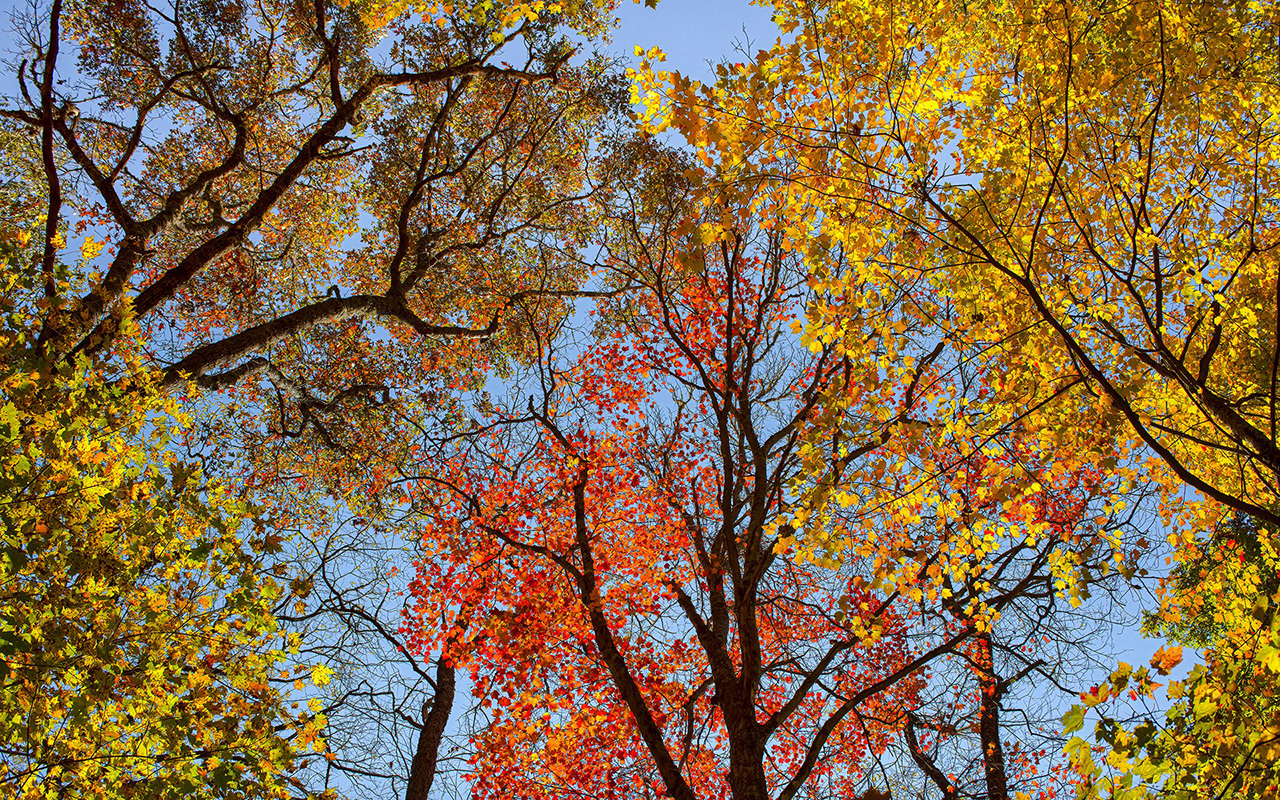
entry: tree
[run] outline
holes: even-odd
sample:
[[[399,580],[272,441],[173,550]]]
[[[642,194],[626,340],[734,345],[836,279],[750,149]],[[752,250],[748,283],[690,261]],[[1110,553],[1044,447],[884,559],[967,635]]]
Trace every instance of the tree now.
[[[140,364],[135,351],[125,353],[111,375],[82,355],[72,362],[46,358],[36,340],[40,322],[17,302],[30,288],[31,273],[16,267],[11,250],[4,255],[0,373],[0,606],[0,794],[7,797],[186,797],[195,792],[223,798],[287,797],[296,760],[321,747],[322,718],[311,710],[291,711],[271,680],[281,673],[309,682],[313,676],[292,658],[299,644],[283,636],[271,611],[281,587],[272,578],[271,554],[280,548],[224,486],[206,482],[197,468],[176,459],[167,443],[183,414],[161,388],[161,377]]]
[[[593,142],[617,107],[620,88],[601,59],[576,59],[562,32],[597,33],[605,17],[592,3],[478,4],[472,7],[376,3],[219,5],[65,4],[58,0],[28,34],[31,57],[18,72],[24,103],[2,114],[41,139],[47,197],[41,268],[48,300],[69,294],[41,331],[41,341],[66,357],[109,350],[123,314],[155,334],[153,348],[172,386],[192,377],[205,389],[224,389],[258,375],[315,427],[330,405],[363,399],[386,370],[373,359],[356,385],[335,332],[356,330],[359,338],[374,336],[366,320],[388,331],[383,356],[398,356],[398,369],[462,369],[485,353],[439,347],[439,341],[487,339],[502,330],[502,312],[521,297],[577,290],[580,270],[560,247],[580,241],[599,174],[590,157]],[[64,222],[106,246],[102,273],[64,291],[51,281]],[[69,54],[78,65],[70,80],[55,80]],[[389,56],[378,55],[378,40],[393,32]],[[356,242],[349,242],[361,213],[370,217]]]
[[[1055,796],[1069,782],[1057,723],[1062,707],[1109,658],[1105,644],[1123,620],[1120,610],[1142,546],[1143,518],[1116,507],[1139,499],[1116,476],[1096,467],[1065,468],[1035,442],[1014,435],[974,442],[944,431],[913,446],[915,469],[897,468],[876,482],[863,478],[855,501],[843,495],[827,516],[840,521],[826,543],[801,543],[801,550],[842,553],[879,581],[915,601],[915,615],[921,628],[973,631],[963,647],[929,669],[930,701],[905,710],[906,751],[941,797]],[[929,746],[920,745],[920,732],[930,736]]]
[[[870,749],[882,748],[885,731],[840,724],[850,711],[891,704],[916,664],[902,659],[893,604],[833,617],[836,600],[852,591],[848,576],[792,564],[775,552],[777,511],[787,500],[804,418],[841,369],[829,356],[792,368],[793,347],[781,333],[803,288],[795,262],[780,257],[767,236],[746,232],[680,253],[674,240],[645,242],[652,257],[628,277],[644,288],[600,312],[603,340],[566,371],[551,340],[538,366],[544,394],[493,419],[487,435],[466,441],[447,473],[423,476],[419,506],[430,511],[422,536],[428,551],[415,586],[419,647],[444,648],[446,657],[466,665],[491,719],[476,741],[476,792],[534,797],[577,790],[601,797],[664,792],[676,797],[793,795],[811,781],[829,781],[846,793],[865,780],[852,766]],[[448,612],[467,608],[469,623],[460,635]],[[586,747],[604,758],[582,758]]]
[[[1032,456],[1003,453],[988,459],[1019,468],[983,471],[983,455],[970,451],[975,482],[1003,480],[1006,490],[975,500],[970,515],[989,514],[990,525],[891,516],[870,497],[844,516],[812,501],[814,494],[867,486],[878,466],[884,492],[895,478],[918,482],[919,475],[884,473],[895,436],[926,446],[908,433],[932,426],[931,399],[952,384],[933,367],[943,347],[930,348],[904,370],[905,354],[890,366],[902,382],[862,368],[851,351],[802,345],[790,326],[815,297],[803,262],[782,248],[783,233],[753,227],[752,196],[724,194],[705,207],[647,207],[632,219],[665,222],[609,252],[634,290],[596,308],[599,338],[563,351],[555,339],[544,340],[533,376],[541,395],[518,398],[426,457],[413,489],[426,555],[419,563],[412,628],[415,648],[466,668],[487,720],[473,740],[474,791],[481,796],[870,797],[878,795],[875,760],[903,742],[927,774],[940,776],[937,741],[963,742],[980,719],[982,748],[1005,741],[995,710],[1003,694],[1036,669],[1056,677],[1058,668],[1022,654],[1061,614],[1060,588],[1115,553],[1086,547],[1083,512],[1104,496],[1107,477],[1044,471],[1045,486],[1030,484]],[[1007,768],[988,763],[989,781],[1018,786],[1036,757],[1014,745]],[[987,547],[1007,503],[1023,531]],[[916,487],[917,512],[944,514],[946,498]],[[672,197],[693,192],[699,173],[676,166]],[[863,479],[830,480],[815,464],[833,464]],[[850,400],[865,393],[882,401],[879,415]],[[834,250],[824,264],[836,273],[850,266]],[[1012,629],[1006,639],[991,628],[1002,612]],[[951,681],[957,672],[977,675],[977,685]]]
[[[651,125],[675,124],[707,155],[734,163],[730,182],[770,188],[767,214],[795,231],[796,248],[818,253],[838,242],[860,266],[835,291],[928,282],[933,300],[904,315],[925,335],[969,342],[973,359],[999,368],[1003,378],[962,415],[986,433],[1018,425],[1040,431],[1065,464],[1107,460],[1077,434],[1108,428],[1119,457],[1151,458],[1141,471],[1167,488],[1165,515],[1178,523],[1173,556],[1188,566],[1216,545],[1196,531],[1212,531],[1227,510],[1276,524],[1277,291],[1274,31],[1268,6],[1233,3],[1148,3],[1119,7],[1094,3],[882,4],[855,2],[776,4],[785,40],[752,61],[723,70],[714,89],[641,70],[650,91],[666,90],[670,105],[651,109]],[[1172,777],[1147,786],[1150,791],[1262,792],[1272,779],[1232,743],[1272,712],[1271,630],[1250,616],[1232,613],[1205,654],[1210,664],[1185,697],[1233,697],[1234,675],[1251,675],[1248,692],[1208,712],[1180,699],[1172,738],[1162,740]],[[1159,610],[1171,623],[1203,606],[1209,584],[1174,581]],[[822,342],[841,339],[842,309],[816,317],[807,334]],[[1139,772],[1111,786],[1116,792],[1154,774]],[[1211,782],[1187,777],[1224,766]],[[1186,486],[1213,502],[1185,502]]]
[[[344,694],[356,665],[387,657],[409,672],[420,666],[397,653],[396,611],[370,624],[369,594],[388,585],[373,574],[337,581],[369,525],[334,530],[277,492],[282,483],[315,503],[342,504],[378,524],[386,519],[383,491],[396,472],[399,425],[456,413],[452,395],[523,355],[529,336],[506,322],[519,310],[525,324],[542,325],[564,313],[563,303],[541,302],[544,319],[529,318],[524,300],[578,295],[587,276],[578,253],[598,211],[592,198],[615,177],[607,156],[621,118],[626,89],[606,58],[576,51],[570,41],[591,43],[607,25],[609,3],[163,3],[54,1],[27,22],[19,91],[0,113],[36,152],[37,202],[40,227],[24,309],[40,318],[39,344],[67,364],[112,364],[129,341],[126,319],[140,326],[143,361],[162,370],[165,390],[180,393],[198,420],[174,442],[247,499],[261,503],[263,525],[307,534],[281,543],[290,563],[272,613],[305,640],[308,656],[341,672],[324,705],[339,727],[376,708],[369,693]],[[70,280],[58,270],[71,241],[102,253]],[[314,786],[325,786],[330,769],[384,772],[367,758],[350,763],[331,754]],[[395,706],[430,698],[411,685]]]
[[[258,492],[257,499],[271,509],[274,528],[294,528],[288,555],[292,578],[274,607],[283,628],[300,637],[299,658],[333,672],[326,686],[312,692],[324,717],[325,758],[312,760],[296,777],[312,791],[333,790],[350,799],[392,796],[422,800],[435,788],[447,794],[461,778],[459,747],[470,727],[456,696],[457,677],[452,665],[436,659],[434,666],[409,650],[409,638],[401,628],[416,533],[412,514],[399,521],[396,514],[369,507],[359,511],[318,494],[292,489],[279,494],[292,494],[291,503]]]

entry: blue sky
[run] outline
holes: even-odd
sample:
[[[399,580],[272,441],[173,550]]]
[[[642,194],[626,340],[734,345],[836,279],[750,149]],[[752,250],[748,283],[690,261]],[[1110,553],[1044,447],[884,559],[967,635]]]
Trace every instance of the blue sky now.
[[[712,74],[707,64],[727,59],[740,61],[745,59],[733,56],[736,45],[751,42],[750,52],[769,47],[777,38],[776,28],[771,21],[772,7],[751,4],[745,0],[661,0],[654,9],[634,0],[620,0],[618,11],[622,24],[614,36],[613,49],[628,56],[636,45],[647,48],[658,45],[668,56],[665,66],[693,77],[706,78]]]

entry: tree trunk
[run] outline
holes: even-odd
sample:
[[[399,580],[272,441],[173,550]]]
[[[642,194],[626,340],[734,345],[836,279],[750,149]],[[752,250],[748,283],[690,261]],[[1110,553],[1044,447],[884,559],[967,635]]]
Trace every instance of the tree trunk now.
[[[979,683],[980,687],[979,730],[988,800],[1008,800],[1007,776],[1000,736],[999,706],[1001,693],[998,679],[994,671],[990,634],[984,633],[978,635],[979,651]]]
[[[420,731],[406,789],[405,800],[427,800],[433,783],[438,761],[439,749],[452,708],[455,691],[455,668],[447,662],[442,655],[437,664],[435,697],[423,704],[423,724]]]

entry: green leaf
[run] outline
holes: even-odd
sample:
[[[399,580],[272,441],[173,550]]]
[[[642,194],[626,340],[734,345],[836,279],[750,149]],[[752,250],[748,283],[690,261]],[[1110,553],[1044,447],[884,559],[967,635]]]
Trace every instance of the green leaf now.
[[[1062,717],[1063,733],[1073,733],[1080,730],[1083,726],[1086,709],[1080,705],[1074,705]]]

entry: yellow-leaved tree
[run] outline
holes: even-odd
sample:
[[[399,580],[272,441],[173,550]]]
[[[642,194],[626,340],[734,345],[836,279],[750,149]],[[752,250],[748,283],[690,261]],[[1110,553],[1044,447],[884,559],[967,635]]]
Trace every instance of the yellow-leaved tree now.
[[[271,576],[270,554],[280,545],[255,528],[252,513],[224,487],[204,481],[197,467],[176,458],[171,443],[184,421],[177,403],[128,348],[117,348],[110,370],[81,356],[73,362],[44,358],[36,342],[38,277],[18,267],[12,246],[6,246],[0,273],[0,736],[0,798],[184,797],[289,797],[289,773],[302,753],[322,750],[323,717],[310,710],[290,711],[278,687],[298,647],[281,636],[272,609],[282,589]]]
[[[911,369],[913,349],[944,348],[932,368],[984,376],[981,382],[931,398],[931,408],[978,442],[1010,432],[1033,436],[1068,470],[1094,464],[1125,480],[1160,485],[1176,568],[1150,626],[1201,648],[1205,666],[1171,687],[1173,708],[1132,729],[1104,714],[1095,732],[1101,760],[1079,739],[1071,745],[1085,796],[1257,797],[1276,790],[1278,633],[1274,580],[1280,456],[1276,443],[1280,250],[1280,54],[1276,4],[1243,0],[1146,0],[1125,4],[1047,0],[908,2],[777,0],[778,43],[745,64],[725,65],[709,87],[643,64],[636,76],[651,129],[679,128],[704,160],[727,165],[724,192],[752,186],[761,217],[773,219],[810,259],[812,280],[829,298],[812,306],[802,334],[810,344],[850,354],[874,383]],[[1155,692],[1152,671],[1123,667],[1086,701],[1100,711],[1121,691]],[[817,463],[809,515],[839,491]],[[1252,578],[1238,588],[1227,569],[1205,574],[1199,560],[1237,565]],[[1245,520],[1252,544],[1230,535],[1226,514]],[[1177,659],[1170,649],[1153,666],[1165,672]],[[1067,716],[1068,729],[1083,725],[1082,708]],[[920,436],[903,420],[894,436]],[[848,268],[831,273],[833,251]]]

